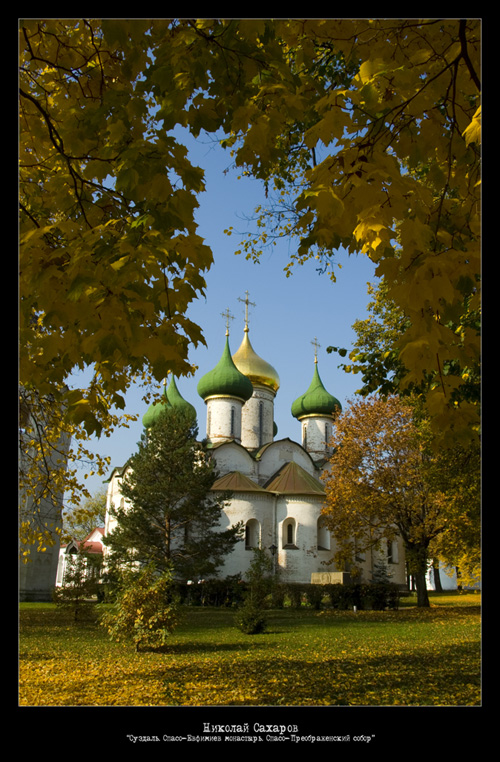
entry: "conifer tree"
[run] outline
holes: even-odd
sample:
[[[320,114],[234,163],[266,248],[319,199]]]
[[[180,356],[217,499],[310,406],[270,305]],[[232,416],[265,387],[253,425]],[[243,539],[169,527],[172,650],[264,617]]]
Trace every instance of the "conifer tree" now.
[[[212,493],[211,488],[217,477],[213,462],[197,439],[197,426],[192,413],[167,408],[143,435],[136,452],[130,459],[121,489],[126,505],[113,509],[118,527],[105,539],[112,552],[113,561],[125,565],[145,565],[152,562],[159,571],[172,569],[174,578],[179,580],[200,579],[214,574],[241,534],[241,526],[223,527],[220,523],[224,502],[231,496]]]
[[[92,617],[95,605],[93,599],[98,590],[98,571],[100,559],[86,550],[82,543],[77,553],[69,556],[65,572],[63,586],[54,589],[53,599],[57,606],[71,613],[75,623],[85,618]]]

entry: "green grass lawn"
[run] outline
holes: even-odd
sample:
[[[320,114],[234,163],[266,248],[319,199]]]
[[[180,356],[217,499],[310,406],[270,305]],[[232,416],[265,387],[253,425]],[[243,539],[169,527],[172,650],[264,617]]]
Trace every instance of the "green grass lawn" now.
[[[181,622],[163,651],[135,652],[134,647],[110,641],[104,628],[95,623],[75,624],[52,604],[21,604],[19,646],[20,706],[236,706],[240,705],[269,706],[476,706],[480,704],[480,593],[431,595],[431,609],[417,609],[414,597],[405,598],[397,611],[315,611],[310,608],[269,610],[267,631],[259,635],[245,635],[234,626],[234,611],[222,608],[183,608]]]

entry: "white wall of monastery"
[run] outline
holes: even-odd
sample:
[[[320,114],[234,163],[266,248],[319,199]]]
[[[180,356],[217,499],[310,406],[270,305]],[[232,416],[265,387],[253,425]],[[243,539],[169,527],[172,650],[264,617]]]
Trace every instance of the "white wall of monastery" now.
[[[301,446],[289,439],[282,439],[274,442],[270,445],[263,449],[259,456],[259,484],[263,484],[267,481],[287,462],[295,462],[310,474],[315,475],[315,468],[310,456]]]
[[[242,442],[243,446],[251,450],[257,449],[267,443],[273,441],[274,419],[274,394],[271,390],[258,386],[254,386],[254,392],[252,396],[244,405],[242,411]]]
[[[242,401],[232,397],[226,397],[222,396],[208,398],[206,402],[207,408],[207,437],[211,442],[215,444],[228,439],[233,439],[237,442],[241,442],[242,416]]]

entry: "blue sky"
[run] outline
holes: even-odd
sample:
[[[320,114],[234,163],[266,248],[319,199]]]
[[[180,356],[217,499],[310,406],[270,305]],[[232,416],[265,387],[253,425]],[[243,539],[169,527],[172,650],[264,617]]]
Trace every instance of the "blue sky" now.
[[[230,348],[235,353],[243,338],[245,306],[241,301],[248,290],[250,302],[256,303],[249,312],[250,337],[254,350],[277,370],[281,384],[275,400],[275,420],[278,427],[278,437],[300,441],[300,424],[291,416],[290,409],[294,400],[308,388],[314,371],[314,338],[319,342],[318,359],[320,376],[327,390],[339,399],[344,408],[361,383],[358,376],[344,373],[339,367],[341,359],[336,353],[327,354],[326,347],[330,345],[351,348],[356,337],[352,327],[354,320],[365,318],[368,301],[367,282],[375,282],[374,265],[363,255],[351,257],[341,252],[338,259],[343,268],[336,269],[337,281],[333,283],[328,276],[317,272],[315,259],[295,268],[288,279],[283,270],[288,261],[288,243],[284,242],[264,253],[258,265],[235,253],[242,241],[236,232],[228,237],[223,231],[231,226],[242,233],[250,229],[246,220],[263,200],[263,190],[261,184],[246,178],[238,180],[236,172],[223,173],[231,161],[229,155],[200,140],[194,146],[192,161],[206,170],[206,191],[201,195],[197,218],[200,234],[213,251],[215,262],[207,276],[206,298],[197,300],[189,311],[189,317],[202,328],[208,346],[192,350],[189,360],[199,367],[195,377],[178,379],[177,384],[180,392],[197,410],[200,438],[206,434],[206,408],[196,389],[199,379],[217,363],[224,347],[226,322],[221,313],[229,309],[234,318],[230,323]],[[149,405],[142,400],[143,389],[132,389],[127,396],[127,412],[140,415],[138,421],[95,444],[96,451],[112,457],[111,469],[123,465],[136,449],[142,430],[141,420]],[[86,486],[93,493],[104,488],[104,478],[94,476],[86,479]]]

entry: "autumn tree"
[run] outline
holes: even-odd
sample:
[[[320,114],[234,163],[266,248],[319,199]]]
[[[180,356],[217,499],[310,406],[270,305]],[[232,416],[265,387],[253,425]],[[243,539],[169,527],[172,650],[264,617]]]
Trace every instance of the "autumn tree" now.
[[[357,392],[363,395],[377,393],[382,395],[395,394],[425,398],[431,390],[440,385],[444,379],[454,378],[455,388],[450,394],[450,402],[456,405],[466,402],[479,407],[481,392],[481,369],[479,356],[474,362],[471,357],[468,365],[462,366],[456,359],[444,362],[438,371],[429,371],[422,375],[421,379],[410,384],[400,384],[408,372],[401,359],[400,337],[408,329],[409,319],[402,310],[395,305],[388,295],[388,288],[385,280],[381,278],[376,285],[368,284],[368,293],[373,297],[367,307],[368,317],[362,320],[358,320],[352,325],[357,337],[351,351],[338,347],[327,347],[327,352],[337,352],[340,356],[349,358],[340,367],[346,372],[361,375],[361,385]],[[468,327],[480,334],[480,314],[476,312],[468,315]],[[468,445],[474,447],[479,440],[477,433],[467,438]],[[440,445],[452,450],[455,441],[442,442],[436,437]],[[460,331],[459,326],[453,326],[450,322],[450,327]]]
[[[468,317],[479,312],[480,24],[477,20],[308,19],[46,19],[20,23],[20,381],[30,420],[50,403],[58,427],[47,427],[46,446],[56,448],[62,432],[72,440],[70,459],[81,456],[105,466],[85,445],[88,435],[109,434],[127,420],[123,397],[132,382],[190,373],[189,348],[203,341],[201,330],[186,317],[191,302],[202,294],[213,254],[197,232],[195,211],[204,186],[203,170],[193,165],[178,133],[186,129],[194,139],[207,133],[232,152],[235,165],[262,182],[269,201],[278,195],[278,206],[264,206],[247,252],[258,257],[258,231],[279,241],[284,237],[293,253],[285,268],[317,256],[321,266],[337,263],[336,251],[369,256],[386,282],[390,297],[410,320],[398,344],[405,372],[401,387],[418,383],[430,372],[438,381],[425,395],[434,433],[456,439],[478,425],[477,404],[456,394],[466,368],[478,361],[478,328]],[[47,462],[30,427],[22,440],[42,472]],[[62,479],[75,491],[80,486],[71,469]],[[448,377],[439,370],[453,361],[458,371]],[[46,470],[45,484],[59,475]],[[27,490],[37,481],[27,478]]]
[[[82,501],[81,505],[74,509],[63,514],[63,532],[62,536],[64,540],[74,539],[79,541],[83,540],[97,527],[104,527],[106,512],[106,490],[100,490],[90,497]]]
[[[481,470],[481,442],[479,437],[473,437],[466,443],[450,443],[448,447],[441,444],[436,448],[440,453],[432,476],[434,485],[448,494],[448,517],[447,528],[432,544],[436,557],[452,568],[458,568],[464,583],[470,584],[480,578],[480,544],[481,528],[480,505]],[[383,279],[375,286],[370,285],[369,292],[373,298],[368,307],[368,318],[354,322],[353,328],[357,337],[347,360],[341,367],[347,372],[357,374],[362,378],[358,393],[365,396],[375,393],[384,396],[400,393],[405,398],[422,399],[429,388],[436,383],[436,374],[430,374],[419,384],[415,384],[402,392],[398,383],[406,372],[400,361],[399,338],[407,323],[404,313],[388,298],[386,285]],[[462,369],[454,362],[445,364],[441,371],[444,376],[461,374],[461,385],[454,395],[455,399],[465,399],[476,405],[480,403],[481,389],[480,363],[476,362],[469,367]],[[348,350],[336,347],[328,347],[330,351],[339,352],[344,358]],[[479,316],[470,316],[479,331]]]
[[[169,410],[157,418],[141,439],[137,452],[130,458],[121,486],[121,493],[127,502],[122,506],[114,506],[111,515],[116,522],[105,540],[114,567],[144,566],[152,563],[159,572],[171,571],[176,579],[184,581],[211,576],[241,536],[241,526],[225,528],[220,525],[223,506],[229,495],[210,492],[217,477],[213,461],[196,439],[197,429],[195,420],[190,412]]]
[[[429,477],[434,487],[443,491],[446,495],[446,529],[433,540],[430,545],[430,554],[445,563],[449,568],[455,570],[462,584],[472,586],[481,581],[481,547],[482,543],[481,518],[481,448],[477,441],[468,447],[452,448],[442,452],[429,471]]]
[[[46,497],[60,493],[61,483],[68,494],[88,494],[70,463],[76,460],[95,462],[97,473],[104,473],[108,463],[88,449],[88,436],[111,433],[130,418],[123,413],[125,393],[134,380],[140,382],[151,373],[157,380],[172,370],[180,376],[193,370],[188,359],[188,346],[202,342],[201,330],[186,317],[189,304],[205,291],[204,272],[211,266],[212,254],[197,233],[194,218],[196,194],[203,190],[203,173],[188,161],[185,149],[154,122],[147,96],[138,83],[151,61],[144,39],[151,22],[137,20],[116,25],[110,40],[105,33],[106,21],[50,20],[23,20],[20,24],[20,174],[20,371],[23,469],[21,473],[21,489],[32,496],[35,509]],[[62,437],[72,443],[59,468],[50,467]]]
[[[430,448],[431,438],[428,424],[415,407],[394,396],[384,399],[372,396],[355,401],[336,419],[332,436],[333,455],[324,476],[326,496],[325,520],[337,543],[336,561],[341,564],[347,561],[354,564],[356,556],[379,546],[382,541],[390,541],[399,535],[403,541],[409,571],[416,579],[418,606],[429,606],[426,584],[426,575],[430,554],[430,546],[452,525],[450,510],[453,500],[449,494],[451,479],[437,483],[434,470],[439,470],[440,458]]]
[[[399,380],[400,391],[435,377],[426,394],[427,409],[435,435],[446,442],[469,438],[479,425],[477,401],[459,393],[468,369],[479,362],[480,266],[480,21],[454,19],[281,20],[272,24],[290,65],[272,69],[262,78],[233,137],[234,160],[248,173],[260,177],[269,189],[269,199],[256,214],[261,237],[251,233],[243,249],[251,257],[258,257],[263,245],[296,238],[287,269],[314,257],[333,274],[343,252],[367,255],[377,266],[376,275],[384,278],[389,297],[408,319],[398,342],[400,363],[405,372]],[[348,83],[337,74],[341,60],[345,71],[356,68]],[[446,375],[442,369],[453,364],[456,371]]]

